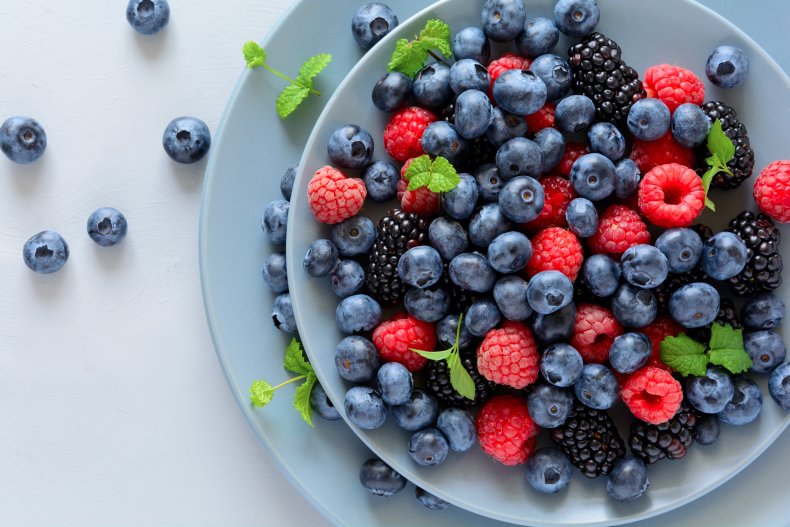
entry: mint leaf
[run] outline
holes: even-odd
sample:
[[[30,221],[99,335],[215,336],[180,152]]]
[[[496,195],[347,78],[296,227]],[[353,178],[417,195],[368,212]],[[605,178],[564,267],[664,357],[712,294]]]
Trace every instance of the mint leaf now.
[[[425,358],[436,361],[446,359],[452,354],[453,350],[452,348],[446,350],[440,351],[426,351],[414,349],[409,349],[413,352],[416,353]]]
[[[723,131],[721,122],[718,118],[713,124],[707,138],[707,146],[709,151],[714,155],[718,157],[724,166],[735,156],[735,147],[731,140],[726,135]]]
[[[463,366],[460,360],[458,353],[455,353],[447,360],[450,373],[450,379],[452,387],[461,395],[467,399],[474,400],[476,388],[474,382],[469,373]]]
[[[296,83],[308,88],[312,88],[314,78],[323,71],[332,59],[332,55],[328,54],[320,54],[309,58],[304,62],[300,68],[296,81]]]
[[[705,193],[705,206],[711,210],[715,212],[715,204],[710,200],[708,196],[710,185],[714,176],[719,172],[718,167],[713,167],[704,173],[702,177],[702,182]]]
[[[404,38],[396,41],[395,48],[387,68],[387,72],[398,71],[410,77],[414,77],[422,68],[428,56],[428,52],[419,41],[413,41],[411,42]]]
[[[460,181],[460,177],[451,163],[446,159],[440,156],[431,162],[429,155],[423,155],[413,160],[403,177],[409,181],[408,190],[416,190],[423,187],[427,187],[431,192],[446,192],[452,190]]]
[[[303,349],[300,342],[296,338],[292,338],[286,349],[284,357],[284,368],[287,370],[300,375],[304,375],[313,373],[313,369],[309,362],[304,358]]]
[[[413,177],[417,174],[422,173],[429,172],[432,163],[429,155],[423,155],[413,159],[409,164],[408,168],[404,174],[404,179],[407,181],[411,181]]]
[[[743,330],[734,328],[728,324],[727,325],[715,323],[711,327],[711,336],[709,346],[711,351],[723,349],[727,349],[744,350]]]
[[[305,422],[306,422],[313,428],[312,415],[312,408],[310,404],[310,396],[313,388],[317,380],[315,373],[310,372],[303,383],[295,390],[294,400],[293,405],[300,413]]]
[[[309,88],[304,87],[294,84],[293,84],[286,87],[279,95],[276,102],[276,107],[278,115],[283,119],[287,117],[300,105],[302,101],[308,97],[310,92]]]
[[[436,49],[446,57],[450,57],[452,53],[450,41],[450,26],[440,19],[432,19],[427,22],[425,28],[419,33],[419,38],[423,43],[426,49]]]
[[[706,347],[702,344],[683,334],[676,337],[668,336],[660,343],[661,360],[676,372],[684,376],[691,375],[701,376],[705,374],[706,369],[709,359],[705,353]]]
[[[714,323],[711,328],[710,350],[709,353],[711,363],[725,367],[732,373],[742,373],[748,370],[752,365],[752,360],[746,352],[744,348],[743,333],[742,329],[736,329],[729,325],[725,325]]]
[[[254,407],[262,407],[268,404],[273,399],[274,389],[270,384],[263,380],[256,380],[252,384],[249,391],[251,403]]]
[[[243,46],[243,54],[248,68],[252,69],[254,68],[264,66],[266,59],[266,54],[264,50],[260,45],[253,41],[248,41]]]
[[[743,373],[749,370],[752,365],[752,360],[744,350],[727,349],[710,350],[710,363],[722,366],[734,374]]]

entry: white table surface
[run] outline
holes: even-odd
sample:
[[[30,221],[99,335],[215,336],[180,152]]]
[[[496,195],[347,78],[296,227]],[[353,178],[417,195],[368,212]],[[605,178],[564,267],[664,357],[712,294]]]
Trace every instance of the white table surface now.
[[[205,162],[183,167],[168,160],[159,142],[167,121],[179,115],[196,115],[215,130],[229,93],[243,66],[239,47],[247,39],[262,37],[293,0],[171,0],[171,22],[162,34],[151,37],[137,36],[124,19],[125,0],[3,0],[0,4],[0,118],[24,113],[40,119],[50,139],[45,156],[36,164],[18,167],[0,156],[0,525],[171,525],[208,526],[263,525],[319,526],[328,524],[284,478],[255,439],[231,395],[214,354],[204,317],[198,274],[197,235],[200,195]],[[69,243],[72,256],[63,271],[49,277],[32,274],[22,262],[21,247],[29,236],[45,228],[59,231]],[[99,206],[115,206],[127,215],[130,233],[123,245],[107,249],[96,246],[84,231],[88,215]],[[784,437],[744,475],[756,482],[771,468],[771,456],[790,456],[790,438]],[[788,520],[762,508],[748,515],[757,525],[783,525]],[[743,495],[732,484],[718,491],[723,503]],[[723,506],[708,518],[721,526],[733,523]],[[684,514],[671,514],[672,524],[683,525]],[[779,29],[779,21],[768,20],[764,30]]]

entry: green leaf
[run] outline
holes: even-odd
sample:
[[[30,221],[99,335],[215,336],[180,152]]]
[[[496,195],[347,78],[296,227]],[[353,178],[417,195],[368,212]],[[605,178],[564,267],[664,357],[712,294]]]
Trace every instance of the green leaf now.
[[[251,404],[255,407],[262,407],[268,404],[273,399],[274,390],[272,386],[267,382],[263,380],[257,380],[252,383],[249,393],[250,394]]]
[[[279,95],[276,102],[277,114],[283,119],[287,118],[301,103],[301,102],[309,96],[309,88],[293,84],[286,87]]]
[[[408,190],[415,190],[426,186],[431,192],[446,192],[452,190],[460,181],[460,177],[451,163],[446,159],[440,156],[431,162],[429,155],[423,155],[413,160],[403,177],[409,181]]]
[[[440,351],[426,351],[414,349],[410,349],[411,351],[420,355],[430,360],[437,361],[447,359],[453,352],[453,348],[448,349]]]
[[[312,415],[312,408],[310,404],[310,398],[311,392],[317,380],[315,373],[310,372],[304,382],[295,390],[294,401],[293,403],[295,408],[299,411],[303,419],[313,428]]]
[[[252,69],[254,68],[264,66],[266,59],[266,54],[264,50],[260,45],[253,41],[248,41],[243,46],[243,54],[248,68]]]
[[[474,400],[476,391],[475,384],[468,371],[463,366],[461,362],[457,350],[448,361],[448,366],[450,373],[450,381],[452,386],[459,394],[468,399]]]
[[[450,57],[452,53],[450,42],[450,28],[445,22],[439,19],[432,19],[427,22],[425,28],[420,32],[419,37],[426,49],[436,49],[442,53],[445,57]]]
[[[752,365],[752,360],[746,352],[744,348],[743,333],[742,329],[736,329],[729,325],[725,325],[714,323],[711,328],[710,351],[709,350],[710,362],[724,367],[733,373],[742,373],[747,371]]]
[[[707,364],[709,359],[705,352],[706,346],[683,334],[676,337],[668,336],[660,343],[661,360],[676,372],[684,376],[691,375],[701,376],[705,374]]]
[[[420,173],[429,172],[432,164],[430,156],[426,154],[413,159],[409,164],[408,168],[404,174],[404,179],[409,182],[415,175]]]
[[[743,330],[733,328],[730,324],[725,324],[714,323],[711,327],[711,336],[709,346],[711,351],[723,349],[727,349],[744,350]]]
[[[409,77],[413,77],[421,70],[428,55],[428,51],[417,41],[410,42],[406,39],[400,39],[396,42],[394,51],[388,65],[387,72],[397,71],[403,73]]]
[[[753,363],[752,359],[749,356],[744,350],[728,349],[710,350],[710,363],[722,366],[734,374],[743,373],[749,370]]]
[[[291,342],[287,346],[284,358],[284,368],[287,370],[300,375],[306,375],[314,372],[313,368],[305,358],[301,344],[296,338],[292,338]]]
[[[701,179],[705,193],[705,206],[711,210],[715,212],[715,204],[709,199],[708,195],[710,186],[712,179],[719,171],[715,166],[704,173]]]
[[[709,151],[720,159],[723,165],[726,165],[735,156],[735,147],[731,140],[726,135],[723,131],[721,122],[718,118],[713,124],[707,138],[707,146]]]
[[[320,54],[309,58],[303,63],[299,70],[296,80],[297,83],[307,88],[312,88],[313,79],[325,69],[332,59],[332,55],[328,54]]]

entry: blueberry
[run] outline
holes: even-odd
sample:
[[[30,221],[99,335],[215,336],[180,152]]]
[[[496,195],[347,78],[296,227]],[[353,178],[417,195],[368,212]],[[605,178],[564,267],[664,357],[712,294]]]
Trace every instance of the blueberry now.
[[[482,63],[487,63],[490,58],[491,52],[491,48],[490,43],[482,30],[477,27],[467,27],[457,32],[452,43],[452,47],[453,55],[456,61],[464,59],[472,59]]]
[[[69,247],[65,240],[56,232],[47,230],[36,234],[26,241],[23,248],[23,258],[26,264],[32,271],[43,274],[53,273],[61,269],[67,261],[69,256]]]
[[[734,388],[733,395],[730,401],[719,414],[720,420],[725,423],[738,426],[750,423],[758,417],[762,408],[762,394],[760,389],[756,383],[744,376],[738,376],[733,380]]]
[[[698,418],[696,425],[694,428],[694,438],[695,442],[703,446],[713,444],[718,439],[720,432],[720,425],[718,417],[716,414],[711,415],[705,414]]]
[[[285,200],[290,201],[294,184],[298,169],[298,165],[292,165],[287,168],[285,172],[281,178],[280,185],[280,190],[282,195]]]
[[[453,283],[466,290],[481,293],[489,292],[493,287],[496,277],[495,273],[485,257],[478,253],[462,253],[454,258],[450,263],[448,269],[449,277]]]
[[[514,40],[523,30],[526,18],[526,13],[523,0],[486,0],[481,13],[481,24],[483,31],[487,37],[496,42],[506,42]]]
[[[492,93],[495,101],[502,109],[512,114],[524,116],[537,112],[544,106],[548,97],[547,87],[543,80],[530,70],[522,70],[514,69],[503,72],[494,82]]]
[[[740,48],[728,45],[724,45],[716,48],[707,61],[705,71],[708,78],[714,85],[724,88],[731,88],[740,85],[746,78],[749,71],[749,60],[747,54]]]
[[[570,66],[566,60],[556,55],[547,53],[536,57],[530,66],[530,70],[542,80],[546,87],[547,100],[557,100],[565,96],[570,91],[573,75]]]
[[[486,204],[475,212],[469,224],[469,233],[470,239],[473,245],[481,248],[488,247],[493,240],[501,234],[510,230],[511,224],[502,212],[501,208],[496,204]]]
[[[570,95],[559,102],[555,109],[555,126],[566,133],[575,133],[585,131],[592,124],[596,111],[594,102],[588,97],[581,95]]]
[[[639,168],[633,160],[626,158],[616,163],[615,168],[615,195],[619,198],[624,199],[629,197],[635,193],[639,187],[641,179],[641,174]]]
[[[662,252],[667,260],[669,271],[673,273],[685,273],[691,271],[697,264],[702,256],[703,248],[703,243],[698,233],[692,229],[688,228],[670,228],[663,232],[656,240],[655,244],[656,248]]]
[[[468,174],[460,174],[460,180],[457,186],[449,191],[441,193],[441,202],[442,208],[446,215],[454,219],[459,220],[468,219],[474,211],[476,203],[478,199],[479,191],[477,181],[474,177]]]
[[[391,163],[387,161],[374,161],[365,170],[363,177],[367,193],[367,197],[376,202],[381,202],[388,201],[396,197],[397,193],[397,186],[400,179],[400,171]]]
[[[478,188],[478,194],[480,199],[485,202],[497,202],[499,193],[505,182],[505,178],[501,177],[495,164],[486,164],[479,167],[475,174],[475,178]],[[468,202],[468,206],[472,206],[473,202]],[[459,220],[464,218],[455,218]]]
[[[412,93],[412,82],[411,78],[400,72],[395,71],[387,73],[376,82],[372,91],[372,102],[378,109],[384,112],[392,112],[405,105]]]
[[[718,313],[720,301],[719,292],[709,284],[700,282],[686,285],[675,291],[670,298],[669,305],[669,312],[676,321],[685,327],[690,328],[703,327],[714,321]]]
[[[609,351],[609,361],[612,369],[620,373],[629,374],[634,372],[646,364],[650,357],[652,352],[652,344],[649,338],[643,333],[630,332],[615,337]]]
[[[361,468],[359,478],[363,487],[373,495],[387,497],[403,490],[408,483],[406,479],[384,462],[377,458],[373,458],[366,461]]]
[[[0,127],[0,148],[7,157],[12,161],[19,164],[28,164],[34,162],[44,153],[47,143],[47,136],[42,126],[33,118],[22,116],[16,116],[6,119]]]
[[[763,293],[747,300],[744,305],[741,311],[741,320],[746,328],[753,329],[772,329],[779,325],[785,316],[785,304],[779,297],[772,293]]]
[[[326,239],[319,239],[312,243],[305,254],[303,261],[303,265],[308,274],[313,277],[322,277],[327,276],[335,269],[339,262],[338,250],[334,243]]]
[[[785,363],[776,367],[772,372],[770,377],[768,386],[770,395],[774,400],[778,404],[785,410],[790,410],[790,364]]]
[[[417,432],[410,438],[409,445],[409,455],[418,465],[425,466],[433,466],[441,464],[446,458],[449,451],[449,446],[447,441],[443,434],[438,430],[434,428],[428,428]]]
[[[106,247],[115,245],[121,242],[125,237],[127,233],[127,221],[124,215],[116,209],[108,207],[102,207],[93,212],[90,216],[87,222],[87,231],[92,240],[102,247]]]
[[[705,242],[702,254],[701,263],[703,271],[710,277],[717,280],[726,280],[739,274],[744,268],[749,258],[748,249],[740,237],[733,233],[724,231],[715,235]]]
[[[370,163],[374,149],[374,145],[372,137],[366,130],[357,125],[351,124],[346,124],[335,129],[330,136],[327,145],[327,152],[332,163],[338,166],[348,168],[362,168],[366,166]]]
[[[533,453],[527,460],[525,465],[527,482],[534,490],[546,494],[556,493],[568,486],[572,476],[572,466],[567,456],[557,448],[545,447]]]
[[[399,362],[390,362],[381,366],[377,373],[378,388],[383,401],[389,405],[397,406],[409,402],[411,399],[413,384],[413,380],[411,372]]]
[[[346,416],[350,422],[360,428],[367,430],[375,429],[380,427],[385,423],[387,416],[387,407],[376,390],[363,386],[354,386],[347,391],[344,398],[344,408]]]
[[[548,315],[537,314],[532,326],[534,336],[541,344],[548,345],[568,340],[572,337],[575,322],[576,310],[575,304],[571,301],[568,305],[556,312]]]
[[[372,379],[380,365],[380,355],[374,344],[364,337],[354,335],[343,338],[336,347],[334,361],[340,376],[345,380],[356,383],[365,383]]]
[[[477,90],[467,90],[462,93],[456,98],[455,105],[455,124],[458,134],[465,139],[474,139],[483,136],[491,123],[493,115],[493,108],[488,97],[484,92]]]
[[[702,145],[706,141],[711,125],[711,123],[706,114],[698,105],[691,103],[686,103],[677,107],[673,113],[671,119],[671,131],[674,139],[682,146],[689,148],[695,148]]]
[[[665,281],[668,275],[669,269],[667,257],[657,248],[653,246],[645,244],[639,244],[630,247],[622,254],[621,261],[622,275],[629,283],[635,286],[648,289],[655,288]]]
[[[439,253],[442,258],[446,261],[450,261],[456,256],[466,251],[468,247],[468,235],[459,222],[448,218],[444,216],[440,216],[431,222],[428,231],[430,243]]]
[[[331,233],[331,239],[337,248],[340,256],[347,257],[362,255],[367,254],[375,241],[376,237],[376,227],[372,220],[363,216],[354,216],[332,226]]]
[[[628,113],[627,120],[627,124],[628,128],[635,137],[643,141],[654,141],[666,134],[670,127],[670,121],[671,115],[668,107],[664,102],[656,98],[644,98],[635,102],[631,107]]]
[[[523,30],[516,38],[516,48],[521,55],[529,57],[536,57],[550,52],[557,45],[559,38],[559,30],[553,21],[543,17],[534,17],[526,20]]]
[[[599,201],[608,197],[613,193],[615,186],[615,167],[611,160],[599,153],[590,153],[582,156],[573,163],[570,175],[571,182],[576,192],[581,196],[594,201]]]
[[[508,181],[499,194],[499,207],[502,213],[509,219],[517,223],[525,223],[531,221],[537,217],[543,209],[545,197],[543,187],[536,179],[526,176],[518,176]]]
[[[686,398],[692,406],[702,413],[715,414],[723,410],[734,394],[734,386],[731,377],[723,368],[709,365],[704,376],[688,376],[686,383]]]
[[[273,252],[265,259],[262,271],[263,280],[275,294],[280,294],[288,291],[288,287],[286,265],[286,257],[284,252]]]
[[[612,407],[619,398],[619,386],[616,378],[612,372],[607,367],[600,364],[592,363],[584,365],[581,374],[574,384],[574,391],[579,401],[592,408],[600,410],[604,410]]]
[[[584,365],[582,357],[577,350],[568,344],[562,343],[557,343],[546,348],[541,358],[540,366],[540,370],[543,376],[547,381],[555,386],[562,387],[568,387],[573,385],[580,376]]]
[[[499,174],[506,179],[510,179],[517,176],[527,176],[535,178],[541,176],[543,165],[543,154],[541,148],[534,142],[523,137],[519,137],[510,140],[501,145],[497,151],[496,158],[496,164]]]
[[[417,75],[414,80],[412,86],[412,92],[415,102],[420,106],[432,109],[439,109],[445,107],[452,99],[453,93],[450,83],[450,66],[441,62],[433,62],[424,67]]]
[[[564,136],[556,129],[552,127],[548,127],[541,130],[535,134],[534,141],[539,147],[543,155],[542,160],[541,172],[545,175],[558,166],[561,161],[565,151],[566,142]]]
[[[464,323],[465,327],[470,334],[477,337],[483,337],[491,330],[498,325],[501,320],[502,316],[495,302],[487,298],[483,299],[477,300],[468,308]]]
[[[164,28],[169,23],[170,10],[169,5],[167,0],[129,0],[126,10],[126,17],[128,22],[134,30],[141,34],[148,35],[155,34]]]
[[[404,298],[404,305],[406,311],[418,319],[427,322],[432,323],[436,322],[445,316],[449,311],[451,299],[449,294],[443,289],[437,288],[424,289],[410,288],[407,292]]]
[[[274,326],[278,329],[287,333],[295,333],[297,330],[290,295],[287,293],[276,296],[273,302],[272,315],[272,319]]]
[[[639,459],[629,455],[617,461],[608,477],[606,486],[608,495],[617,501],[628,502],[640,498],[647,490],[650,484],[645,463]]]
[[[514,273],[523,269],[532,256],[532,246],[530,240],[522,233],[515,231],[510,231],[497,236],[490,244],[488,250],[488,259],[491,266],[495,271],[505,274]]]
[[[599,21],[600,13],[596,0],[560,0],[555,4],[554,11],[554,16],[555,24],[562,33],[572,37],[582,37],[592,32]]]
[[[767,330],[762,330],[746,334],[744,338],[744,344],[745,350],[752,360],[751,371],[759,373],[769,373],[778,365],[784,361],[786,356],[786,347],[781,337],[773,331]]]
[[[567,390],[551,385],[539,385],[532,390],[527,399],[529,413],[535,423],[544,428],[555,428],[562,425],[570,414],[573,406],[573,395]]]
[[[553,313],[564,307],[570,303],[573,297],[573,285],[566,275],[558,271],[550,270],[539,272],[532,277],[528,283],[527,294],[529,303],[535,312],[545,315]]]
[[[635,328],[641,328],[647,326],[654,320],[657,315],[657,300],[651,291],[634,286],[628,283],[623,283],[612,296],[611,303],[612,312],[616,320],[623,326]]]
[[[440,413],[437,420],[436,427],[443,433],[447,440],[452,451],[463,452],[468,450],[475,445],[477,438],[476,430],[473,418],[467,411],[457,408],[447,408]]]
[[[528,129],[526,121],[521,117],[510,114],[499,108],[493,108],[492,120],[486,132],[486,137],[491,144],[495,146],[500,146],[511,139],[524,136]]]
[[[201,120],[194,117],[185,116],[174,119],[166,127],[163,135],[162,142],[165,151],[171,159],[179,163],[190,164],[201,160],[208,153],[211,143],[211,136],[208,126]]]
[[[466,141],[458,133],[455,126],[445,121],[437,121],[430,124],[424,131],[421,140],[421,144],[424,152],[432,156],[442,156],[453,164],[466,150]]]
[[[465,58],[456,61],[450,68],[449,82],[452,89],[457,95],[467,90],[476,90],[485,91],[489,89],[490,85],[490,81],[487,68],[478,61],[470,58]]]
[[[467,349],[472,343],[472,338],[465,326],[462,323],[459,330],[458,327],[459,315],[451,314],[446,316],[437,323],[436,328],[436,333],[437,339],[443,349],[451,347],[456,343],[456,335],[458,335],[458,343],[459,349]]]
[[[589,257],[583,262],[582,272],[584,277],[585,283],[592,294],[599,297],[606,297],[612,294],[617,290],[621,273],[620,267],[609,255],[597,254]]]
[[[392,407],[392,417],[398,425],[405,430],[412,432],[431,426],[436,422],[436,418],[439,414],[439,404],[433,396],[421,390],[413,390],[405,402]]]
[[[279,245],[284,245],[286,240],[287,230],[287,220],[289,208],[289,202],[285,200],[279,199],[269,203],[264,210],[261,220],[261,225],[262,229],[268,236],[272,244]]]
[[[355,13],[352,19],[351,26],[353,36],[358,45],[364,50],[368,50],[383,38],[398,25],[398,18],[389,6],[382,3],[369,3],[360,7]]]
[[[381,319],[381,306],[372,298],[363,294],[357,294],[348,297],[342,300],[336,309],[336,321],[338,326],[341,331],[347,334],[351,334],[364,331],[372,331],[379,323]]]
[[[341,417],[337,409],[336,409],[323,388],[317,381],[313,386],[310,396],[310,406],[320,417],[326,420],[333,421],[340,420]]]
[[[427,508],[433,510],[445,510],[449,505],[449,503],[417,486],[415,486],[415,495],[418,502]]]
[[[573,233],[582,238],[586,238],[590,237],[597,232],[598,228],[599,220],[596,207],[591,201],[585,198],[575,198],[569,204],[565,215],[568,227]]]
[[[361,290],[365,281],[365,272],[361,265],[356,260],[342,259],[330,274],[330,282],[334,294],[340,298],[345,298]]]
[[[397,269],[398,275],[402,282],[413,287],[426,288],[436,284],[442,276],[443,268],[441,257],[438,251],[432,247],[425,245],[414,247],[406,251],[400,258],[398,262]]]
[[[626,146],[624,137],[618,128],[611,123],[606,122],[594,123],[588,130],[587,135],[591,152],[602,154],[614,162],[619,160],[624,156]]]

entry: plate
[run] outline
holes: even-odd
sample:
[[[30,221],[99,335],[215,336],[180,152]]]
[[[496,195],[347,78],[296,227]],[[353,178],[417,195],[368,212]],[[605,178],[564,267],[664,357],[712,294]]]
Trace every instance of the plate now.
[[[650,467],[651,490],[646,498],[627,505],[608,501],[601,481],[590,481],[576,475],[567,491],[554,496],[526,499],[522,471],[494,463],[478,449],[450,456],[440,467],[418,468],[407,455],[408,434],[390,422],[381,429],[366,432],[351,426],[372,450],[412,481],[457,505],[484,516],[522,525],[611,525],[634,521],[665,512],[706,494],[741,471],[785,429],[790,418],[767,398],[759,421],[744,428],[725,427],[723,438],[712,447],[696,449],[682,461],[660,463]],[[782,137],[786,137],[790,108],[770,103],[785,98],[790,91],[790,80],[762,49],[731,24],[698,4],[683,0],[670,0],[658,3],[599,0],[602,16],[598,29],[621,43],[626,61],[640,71],[653,64],[671,62],[691,68],[704,80],[703,68],[710,50],[725,42],[742,46],[751,58],[750,83],[739,89],[726,92],[707,85],[706,100],[722,99],[738,109],[756,146],[758,169],[771,160],[787,156]],[[335,300],[326,281],[310,279],[301,267],[301,259],[312,240],[328,236],[328,229],[315,221],[306,204],[306,185],[313,171],[328,162],[325,142],[334,128],[350,121],[366,128],[376,138],[380,138],[387,117],[368,103],[360,103],[383,72],[395,39],[417,33],[427,18],[443,18],[455,30],[476,23],[482,0],[443,0],[400,27],[362,60],[341,84],[325,108],[308,141],[294,193],[290,222],[300,228],[288,232],[288,270],[298,327],[311,329],[302,333],[303,342],[322,384],[336,404],[341,402],[347,386],[337,375],[334,364],[334,347],[343,337],[334,324]],[[716,228],[750,202],[747,184],[740,192],[713,195],[720,208],[716,217],[702,219]],[[530,1],[530,16],[549,14],[554,3],[548,0]],[[687,38],[682,47],[667,44],[667,27]],[[379,143],[376,158],[385,158]],[[567,49],[561,42],[557,50]]]

